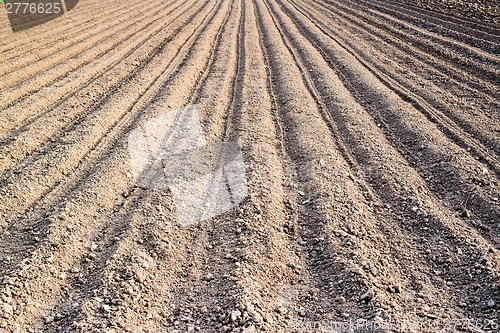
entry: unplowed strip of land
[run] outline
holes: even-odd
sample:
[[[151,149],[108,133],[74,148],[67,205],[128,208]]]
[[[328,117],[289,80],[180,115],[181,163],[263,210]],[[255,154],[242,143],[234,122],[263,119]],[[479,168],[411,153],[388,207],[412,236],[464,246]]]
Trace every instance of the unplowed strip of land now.
[[[499,329],[500,305],[500,26],[387,0],[224,0],[82,1],[73,9],[54,21],[12,34],[5,15],[1,17],[0,70],[0,332],[308,332],[493,332]],[[129,135],[148,121],[194,105],[208,143],[237,143],[244,160],[247,197],[231,209],[210,219],[186,226],[179,222],[179,206],[168,188],[142,186],[134,177]]]

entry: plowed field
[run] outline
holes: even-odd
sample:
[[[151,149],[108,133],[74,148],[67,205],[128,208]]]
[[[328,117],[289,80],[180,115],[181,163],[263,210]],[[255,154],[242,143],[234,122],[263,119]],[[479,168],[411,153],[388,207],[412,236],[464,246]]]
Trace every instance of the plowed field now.
[[[349,332],[495,332],[500,324],[500,26],[417,7],[393,0],[160,0],[142,1],[82,0],[73,10],[46,24],[12,34],[6,15],[1,14],[0,74],[0,332]],[[244,164],[247,193],[242,202],[217,215],[187,226],[179,223],[177,202],[168,188],[141,186],[131,168],[130,135],[146,122],[194,105],[207,143],[237,142]]]

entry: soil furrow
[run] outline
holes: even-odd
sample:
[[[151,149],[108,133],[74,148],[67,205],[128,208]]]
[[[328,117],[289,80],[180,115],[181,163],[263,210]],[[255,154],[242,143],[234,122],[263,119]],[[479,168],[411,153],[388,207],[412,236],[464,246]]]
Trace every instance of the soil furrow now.
[[[383,74],[385,78],[396,80],[404,89],[403,97],[412,96],[417,98],[416,104],[420,104],[421,98],[417,97],[416,92],[426,100],[427,109],[427,113],[431,113],[433,118],[438,113],[437,119],[442,119],[441,122],[448,122],[448,118],[459,125],[459,133],[463,131],[476,137],[482,144],[496,152],[500,149],[497,141],[495,138],[498,127],[496,117],[483,117],[476,111],[472,111],[473,105],[461,103],[460,107],[454,103],[451,105],[443,105],[442,100],[447,100],[456,101],[456,98],[447,94],[449,91],[441,92],[436,96],[432,92],[442,90],[439,86],[433,83],[436,77],[434,73],[429,73],[430,80],[424,84],[421,82],[413,83],[409,78],[408,72],[412,72],[416,65],[419,70],[418,74],[422,76],[424,67],[414,61],[407,65],[399,71],[397,69],[391,60],[384,55],[388,52],[390,52],[390,48],[376,56],[374,54],[379,53],[380,43],[369,50],[361,50],[349,42],[349,46],[361,57],[369,61],[371,65]],[[486,108],[495,108],[498,103],[496,101],[489,103],[483,103],[485,99],[484,95],[476,97],[470,97],[479,102],[481,109]],[[464,87],[456,87],[456,95],[461,98],[465,95]],[[482,155],[491,155],[491,152],[484,152],[484,147],[479,147],[475,145]],[[322,25],[323,30],[333,34],[333,30],[326,25]],[[464,114],[464,108],[471,109],[468,114]],[[457,127],[453,124],[448,126],[451,128]],[[446,132],[447,127],[441,126]]]
[[[358,161],[362,161],[364,173],[381,200],[375,207],[381,203],[394,207],[391,212],[397,219],[392,218],[389,224],[381,218],[383,227],[386,231],[390,243],[397,248],[399,244],[389,239],[394,234],[391,228],[399,224],[399,242],[416,249],[423,243],[427,243],[431,234],[440,235],[433,241],[435,247],[440,248],[437,253],[448,253],[459,245],[468,254],[460,260],[475,260],[497,244],[491,244],[483,239],[481,235],[454,216],[454,212],[447,209],[434,197],[416,171],[409,168],[408,163],[391,147],[375,123],[347,91],[333,71],[327,71],[328,65],[319,53],[315,52],[312,46],[308,47],[298,41],[292,48],[303,54],[302,58],[307,60],[306,67],[311,69],[305,74],[314,76],[322,95],[329,100],[334,99],[329,105],[330,109],[335,111],[337,121],[342,129],[342,136],[348,140],[350,150],[354,152]],[[441,274],[453,277],[451,287],[454,291],[443,298],[457,302],[457,296],[463,292],[463,284],[472,285],[480,281],[488,281],[488,288],[476,292],[470,288],[461,296],[479,294],[482,300],[491,296],[494,292],[493,288],[496,275],[493,268],[499,265],[494,255],[487,255],[487,261],[491,264],[490,269],[486,269],[485,275],[469,277],[468,273],[457,271],[445,264],[440,265]],[[412,279],[421,281],[424,276],[433,276],[432,270],[427,268],[427,262],[422,259],[417,266]],[[436,230],[420,230],[414,226],[415,217],[412,215],[410,207],[413,202],[419,210],[415,215]],[[406,187],[409,192],[403,194],[401,190],[397,190],[389,185],[394,181]],[[398,256],[398,259],[411,265],[418,258]],[[433,297],[440,298],[442,292],[431,285]],[[294,30],[289,24],[282,30],[291,35]],[[431,280],[447,283],[438,276],[431,277]],[[397,172],[392,171],[382,165],[397,168]],[[449,239],[461,239],[456,243],[450,243]],[[481,316],[481,307],[476,307],[477,314]],[[410,200],[404,206],[397,203]],[[379,184],[388,184],[384,189]],[[422,202],[426,203],[429,207],[423,207]],[[467,237],[458,236],[467,233]],[[410,289],[416,287],[409,284]],[[478,243],[481,249],[477,250]]]
[[[101,170],[101,175],[94,173],[87,173],[87,179],[74,188],[79,190],[70,195],[68,200],[64,206],[65,210],[70,211],[74,204],[81,201],[83,199],[89,201],[89,193],[93,193],[92,199],[93,201],[91,205],[89,202],[89,212],[82,212],[82,216],[77,217],[70,215],[72,220],[80,220],[79,227],[80,226],[79,232],[70,237],[76,242],[82,234],[89,231],[89,227],[98,228],[98,225],[94,225],[94,216],[98,216],[96,214],[108,212],[112,206],[102,207],[99,203],[102,189],[108,188],[108,186],[102,182],[112,182],[112,187],[118,191],[111,193],[111,196],[116,198],[111,202],[117,202],[114,200],[120,200],[121,194],[127,192],[127,188],[123,189],[123,184],[130,184],[130,180],[122,173],[117,170],[122,176],[113,180],[105,176],[110,169],[110,167],[115,168],[120,168],[122,164],[116,161],[116,157],[120,157],[117,159],[127,159],[127,151],[126,146],[123,141],[119,142],[118,149],[114,154],[115,158],[107,158],[102,162],[103,167],[98,169]],[[217,15],[222,15],[222,11],[216,10],[220,7],[214,5],[211,9],[211,15],[207,15],[202,22],[205,22],[198,29],[206,25],[216,13],[220,13]],[[58,241],[60,241],[61,234],[60,230],[51,226],[49,236],[52,240],[54,238]],[[190,35],[191,44],[198,39],[199,35],[194,32]],[[64,226],[58,225],[64,228],[65,220],[61,221],[62,218],[55,218],[58,223],[62,223]],[[212,29],[218,27],[220,20],[217,22],[212,22]],[[164,76],[159,83],[161,85],[167,84]],[[17,322],[19,326],[28,319],[25,316],[24,319]],[[187,53],[180,52],[176,54],[180,58]],[[57,198],[64,197],[56,193],[51,193]],[[69,243],[65,241],[66,246],[77,245],[74,243]],[[76,255],[73,250],[68,253],[72,256]],[[144,114],[136,113],[135,117],[140,116],[144,116]],[[203,36],[207,37],[210,33],[206,31]],[[193,73],[189,73],[189,77],[193,80]],[[52,278],[45,277],[48,282]],[[151,97],[145,99],[150,101]],[[209,41],[206,38],[201,40]],[[29,290],[36,290],[36,287]],[[154,91],[159,91],[155,89],[150,89]],[[83,239],[88,239],[88,237],[83,237]],[[35,253],[43,254],[43,250],[41,253],[37,252]],[[106,194],[102,194],[109,196],[110,193]],[[141,108],[145,108],[143,104]],[[80,218],[84,218],[83,222]],[[68,268],[62,270],[70,270]],[[106,219],[101,220],[106,222]],[[121,135],[117,135],[118,138]],[[102,149],[107,147],[101,147]],[[85,225],[87,229],[83,227]],[[53,291],[57,293],[57,290]],[[15,272],[13,275],[16,276]],[[51,212],[57,214],[55,212]],[[64,288],[62,288],[63,292]]]
[[[499,47],[500,39],[495,36],[491,36],[476,30],[470,29],[469,27],[462,24],[455,24],[441,20],[435,16],[427,15],[419,11],[405,8],[401,6],[394,5],[389,2],[370,1],[370,5],[377,10],[402,19],[430,31],[438,31],[438,32],[456,40],[466,42],[470,45],[481,49],[493,55],[497,55],[499,51]]]
[[[320,53],[311,56],[311,51],[306,52],[302,43],[297,42],[294,46],[289,47],[292,53],[295,53],[291,50],[299,50],[298,53],[302,53],[305,54],[301,57],[302,61],[307,62],[307,65],[302,65],[302,71],[306,77],[312,76],[309,80],[311,86],[313,84],[314,93],[317,97],[318,103],[323,109],[327,110],[331,108],[338,109],[339,104],[351,105],[347,110],[350,110],[356,102],[353,100],[342,99],[342,102],[338,101],[340,97],[335,98],[335,102],[330,101],[333,95],[334,89],[327,84],[326,83],[334,81],[334,77],[337,81],[337,87],[342,86],[339,78],[330,76],[325,78],[323,71],[316,70],[319,68],[328,67],[328,64]],[[365,141],[360,139],[357,144],[348,148],[343,148],[342,151],[357,153],[356,147],[362,142]],[[491,229],[486,228],[489,240],[495,242],[495,234]],[[337,123],[342,124],[338,122],[344,114],[347,115],[350,113],[340,113],[340,110],[335,113],[336,117]],[[355,170],[360,172],[356,172],[362,174],[358,163],[354,162],[352,164],[356,165]],[[361,106],[356,105],[356,113],[363,114],[360,110]],[[339,138],[337,145],[345,146],[345,143]],[[316,90],[315,85],[321,88],[324,94],[321,94]],[[335,135],[337,138],[346,137],[345,133]],[[349,120],[349,122],[354,124],[358,123],[355,118]],[[278,2],[286,13],[286,7],[283,3]],[[363,151],[366,155],[366,151],[373,151],[374,147]],[[352,156],[344,157],[347,160],[353,160]],[[377,154],[382,157],[384,152],[383,150]],[[373,133],[373,128],[365,132],[368,133]],[[316,59],[316,62],[309,62],[309,59]],[[376,186],[369,191],[372,192],[376,191]],[[335,114],[330,113],[328,118],[333,117]],[[393,153],[387,154],[391,156],[396,154],[395,150]],[[402,162],[402,164],[407,165],[406,161]],[[421,184],[423,184],[424,180],[420,179]],[[313,75],[317,80],[312,80]],[[380,144],[380,146],[388,145],[387,144]],[[393,166],[394,162],[388,164]],[[316,63],[321,62],[321,66]],[[343,93],[347,96],[347,91]],[[336,127],[334,131],[339,131]],[[387,149],[392,148],[390,145]],[[285,31],[289,31],[288,27]],[[308,70],[304,68],[310,68]],[[358,132],[354,134],[360,134]]]
[[[427,41],[431,41],[433,45],[438,45],[441,47],[452,50],[467,59],[471,59],[475,62],[481,63],[486,65],[489,67],[498,69],[498,53],[489,54],[473,46],[468,45],[459,40],[450,39],[441,32],[429,31],[411,23],[406,20],[402,20],[398,18],[381,12],[371,7],[373,6],[365,6],[363,2],[357,4],[358,10],[368,14],[372,18],[379,22],[383,22],[391,26],[394,26],[399,28],[407,33]]]
[[[100,4],[105,8],[94,8],[99,14],[93,22],[93,26],[88,25],[86,21],[80,24],[74,21],[63,30],[57,31],[51,31],[47,43],[42,44],[40,36],[35,42],[31,41],[25,48],[20,47],[16,47],[11,54],[5,52],[1,53],[7,62],[16,59],[10,68],[5,68],[1,75],[3,76],[13,72],[21,68],[31,67],[36,62],[46,58],[51,55],[66,49],[89,38],[94,34],[98,32],[102,29],[103,23],[107,22],[107,16],[114,12],[116,24],[121,23],[125,18],[129,18],[131,11],[137,10],[141,3],[137,1],[132,3],[125,9],[118,11],[116,7],[109,8],[109,4]],[[54,34],[65,32],[63,40],[54,40]],[[37,52],[31,52],[27,55],[26,52],[32,50],[34,44],[36,44]],[[81,13],[81,9],[79,9],[79,13],[83,14],[82,17],[85,18],[85,13]],[[172,2],[167,5],[170,6],[174,3]]]
[[[466,25],[476,26],[481,27],[481,24],[486,29],[497,30],[500,22],[498,18],[500,14],[500,9],[497,2],[494,0],[462,1],[454,1],[450,3],[441,0],[429,1],[425,0],[421,1],[405,0],[400,0],[401,4],[405,3],[410,5],[409,7],[421,9],[436,15],[441,13],[450,20],[461,22]]]
[[[146,93],[142,93],[138,99],[128,106],[129,111],[136,110],[136,112],[125,113],[125,117],[122,117],[122,125],[117,122],[114,125],[117,133],[113,134],[111,129],[107,129],[107,134],[100,138],[94,146],[88,151],[84,151],[83,160],[92,158],[96,158],[93,154],[98,156],[96,160],[100,160],[99,154],[106,150],[106,145],[111,143],[119,138],[124,133],[117,130],[125,131],[131,121],[138,116],[137,112],[147,104],[147,101],[151,100],[165,82],[164,82],[178,66],[183,57],[186,53],[193,41],[196,30],[201,28],[201,25],[196,29],[194,29],[190,36],[186,36],[186,32],[179,34],[178,38],[179,48],[176,52],[170,52],[171,59],[166,58],[166,64],[168,64],[163,71],[158,72],[159,76],[153,82],[149,83]],[[43,195],[50,197],[52,191],[65,191],[71,189],[71,185],[67,188],[60,186],[61,181],[54,181],[54,187]],[[56,150],[52,153],[61,153],[61,145],[55,145]],[[39,203],[34,203],[31,208],[34,209],[41,209]],[[157,66],[163,69],[156,62],[148,66]],[[88,171],[84,167],[80,172],[83,174]],[[67,181],[75,183],[75,179],[67,179]],[[78,167],[72,171],[76,173],[79,172]],[[78,134],[72,133],[73,137],[78,136]],[[40,200],[46,200],[42,196]],[[42,210],[39,214],[45,214]],[[184,36],[185,40],[182,39]]]
[[[283,52],[273,48],[283,36],[277,35],[278,31],[268,30],[267,25],[274,26],[272,19],[267,18],[260,8],[264,45],[269,51],[269,68],[281,68],[280,72],[272,73],[274,87],[277,91],[276,96],[286,96],[284,100],[279,98],[277,107],[282,117],[286,135],[287,148],[294,163],[299,192],[298,212],[297,220],[301,242],[305,249],[303,257],[306,263],[307,278],[310,282],[287,291],[285,299],[291,308],[293,321],[286,324],[289,329],[304,329],[305,325],[322,321],[345,319],[342,315],[348,312],[357,319],[366,317],[370,312],[371,305],[359,301],[359,296],[374,283],[360,265],[366,259],[361,248],[370,243],[369,241],[362,245],[344,241],[338,232],[346,227],[347,222],[358,227],[364,224],[368,230],[372,225],[374,218],[358,184],[349,177],[349,167],[337,150],[329,135],[328,127],[314,118],[306,120],[308,107],[314,109],[313,103],[307,103],[308,98],[296,90],[297,82],[291,87],[280,73],[296,76],[287,71],[298,71],[285,64],[295,63],[286,59]],[[321,139],[309,141],[310,136],[320,136]],[[355,207],[346,204],[347,202],[359,205]],[[302,308],[292,304],[302,304]],[[273,41],[266,43],[267,38]],[[307,90],[304,86],[301,91]]]
[[[1,15],[0,116],[0,332],[120,332],[293,333],[316,332],[497,332],[500,298],[499,222],[500,210],[500,106],[498,90],[500,30],[489,10],[496,13],[494,0],[178,0],[120,3],[115,0],[86,0],[73,7],[75,0],[64,0],[72,10],[51,21],[13,33],[7,15]]]
[[[125,61],[134,52],[148,41],[153,40],[163,40],[154,34],[161,30],[149,23],[149,28],[141,33],[136,32],[119,41],[115,46],[128,46],[127,43],[131,45],[127,48],[119,48],[111,52],[101,52],[101,54],[96,53],[96,58],[88,60],[74,67],[69,71],[59,76],[47,76],[49,79],[41,84],[41,88],[30,90],[28,95],[21,98],[7,106],[3,111],[2,118],[7,124],[13,123],[18,124],[21,128],[28,125],[33,115],[25,111],[21,113],[19,109],[27,109],[32,112],[34,108],[28,106],[38,105],[43,106],[43,103],[52,103],[47,109],[52,109],[65,103],[71,97],[80,90],[87,87],[92,83],[103,76],[111,70],[117,65]],[[167,28],[174,23],[180,17],[193,7],[193,4],[180,11],[176,16],[170,17],[173,21],[164,20],[167,18],[180,8],[180,5],[165,14],[166,16],[159,27],[161,29]],[[134,61],[139,63],[147,54],[138,57]],[[36,115],[44,114],[44,112],[38,112]],[[56,89],[51,88],[51,85],[55,86]],[[136,39],[136,44],[132,43]],[[26,119],[27,123],[23,123]]]
[[[161,303],[146,304],[154,320],[149,325],[160,325],[168,326],[177,310],[179,305],[173,295],[178,289],[176,280],[162,278],[162,270],[168,270],[168,276],[172,275],[171,266],[179,267],[177,271],[179,280],[188,278],[186,271],[180,267],[191,267],[194,262],[192,254],[198,245],[197,240],[191,240],[194,236],[193,228],[172,227],[168,221],[174,216],[164,216],[158,221],[156,216],[149,220],[151,222],[143,222],[141,216],[135,216],[130,219],[131,231],[129,241],[125,240],[120,243],[118,252],[120,252],[109,266],[114,269],[107,268],[101,276],[121,276],[120,281],[126,280],[118,285],[112,279],[100,278],[108,304],[113,298],[121,300],[113,310],[117,316],[122,315],[126,318],[112,318],[108,320],[102,316],[94,301],[90,298],[83,307],[86,313],[77,320],[89,323],[107,321],[107,325],[128,329],[143,329],[148,323],[140,323],[140,317],[136,318],[124,309],[123,305],[134,300],[126,294],[127,288],[142,289],[141,298],[148,299],[148,293],[152,296],[159,293],[163,295]],[[150,265],[157,267],[157,271],[151,273],[153,280],[146,288],[137,285],[135,274],[125,273],[118,267],[134,267],[139,258],[130,257],[130,241],[133,245],[138,239],[143,239],[148,241],[149,246],[141,246],[132,252],[142,252],[140,257],[148,257]],[[156,215],[157,209],[171,212],[175,211],[170,201],[170,206],[161,204],[170,200],[165,194],[148,191],[140,204],[144,210]],[[178,70],[178,76],[183,77],[197,77],[189,63],[200,63],[198,57],[204,55],[198,51],[192,50],[195,54],[186,58],[185,66]],[[165,255],[157,255],[172,251],[183,251],[185,260],[181,261],[177,257],[170,263]],[[205,42],[195,47],[201,50],[206,50],[207,36],[211,33],[207,30],[198,40]],[[215,36],[216,41],[226,23],[212,24],[219,29]],[[216,42],[214,42],[206,62],[206,67],[210,64]],[[107,295],[107,291],[110,287],[115,290],[122,290],[121,294]],[[185,99],[194,93],[198,84],[193,81],[193,87],[190,93],[185,95]],[[168,107],[161,101],[156,105],[164,110]],[[149,202],[159,200],[160,204],[152,206]],[[158,233],[158,229],[163,229],[168,237]],[[138,309],[133,308],[136,315],[143,316]],[[170,97],[161,97],[166,102],[170,101]],[[127,209],[127,211],[141,210],[140,206],[135,209]],[[76,325],[81,329],[85,328],[84,324]],[[196,234],[201,233],[198,227]],[[166,226],[160,225],[166,222]],[[176,235],[170,232],[175,231]],[[227,11],[228,16],[231,11]],[[193,236],[189,236],[191,231]],[[175,244],[173,248],[170,244]],[[227,15],[224,22],[228,19]]]
[[[449,190],[448,186],[453,185],[464,197],[469,193],[475,193],[477,207],[482,219],[489,220],[494,223],[489,217],[496,216],[497,206],[492,200],[497,194],[497,187],[495,177],[490,174],[483,164],[473,159],[465,149],[461,149],[446,139],[436,126],[434,131],[424,130],[423,125],[430,122],[417,110],[415,104],[408,104],[379,81],[380,76],[372,76],[375,71],[361,59],[355,56],[352,51],[338,40],[330,36],[320,35],[321,29],[311,21],[310,26],[305,21],[301,22],[294,20],[298,27],[305,32],[308,38],[315,43],[329,64],[340,73],[343,81],[349,88],[364,107],[370,110],[372,115],[382,127],[387,130],[387,134],[394,146],[401,150],[403,155],[420,172],[424,173],[424,178],[430,180],[431,188],[438,191],[441,196],[448,197],[457,209],[462,206],[464,198]],[[492,156],[493,173],[498,174],[496,161]],[[446,184],[441,180],[443,171],[448,176]],[[405,120],[406,114],[401,111],[407,111],[410,120]],[[415,151],[421,152],[418,155],[411,153]],[[407,136],[408,140],[402,140]]]
[[[109,8],[109,3],[105,2],[94,3],[92,0],[78,7],[78,11],[84,15],[75,18],[72,14],[74,13],[64,15],[62,19],[63,24],[55,27],[47,27],[47,29],[41,29],[34,35],[26,32],[14,33],[10,31],[6,33],[1,45],[4,47],[0,53],[7,58],[9,54],[23,55],[26,51],[30,51],[33,43],[39,43],[43,41],[53,41],[55,36],[60,35],[65,31],[71,34],[74,30],[85,26],[95,18],[96,12],[103,14],[108,13],[102,8]],[[132,5],[139,2],[131,2]],[[39,44],[35,44],[38,46],[43,46]],[[41,26],[45,28],[47,26]]]
[[[139,38],[137,45],[132,42],[131,49],[123,49],[124,55],[114,60],[108,68],[84,83],[79,90],[72,92],[60,99],[56,98],[57,102],[51,105],[43,111],[38,113],[26,123],[21,123],[19,128],[4,141],[2,151],[6,152],[10,151],[10,159],[2,165],[2,171],[6,171],[10,167],[22,165],[26,166],[35,161],[38,155],[27,157],[31,154],[36,153],[36,149],[42,153],[55,142],[61,140],[62,135],[76,127],[85,119],[95,113],[95,111],[119,89],[125,85],[135,76],[143,70],[146,64],[158,57],[158,55],[190,21],[202,8],[201,6],[185,20],[181,26],[177,20],[172,21],[177,25],[170,36],[158,36],[157,32],[170,25],[171,21],[167,18],[166,23],[151,33],[146,30],[146,38]],[[16,142],[25,142],[31,138],[31,145],[24,145],[25,150],[21,152],[7,148],[16,146]],[[58,119],[58,123],[54,123],[52,128],[46,128],[46,119]],[[173,18],[179,19],[193,8],[189,6]],[[101,96],[95,96],[92,92],[101,87],[106,89]],[[80,82],[69,81],[70,87]],[[134,59],[131,63],[130,58]]]
[[[232,226],[233,221],[232,214],[225,214],[215,219],[204,222],[195,227],[182,227],[178,232],[182,234],[183,242],[187,250],[185,262],[175,263],[180,271],[181,278],[175,285],[170,296],[170,314],[164,326],[184,331],[193,326],[202,331],[215,330],[217,316],[223,314],[223,310],[233,306],[230,297],[232,287],[234,283],[231,277],[233,264],[228,260],[220,260],[220,254],[235,241],[223,233],[223,239],[217,236],[220,230],[229,230]],[[238,33],[242,18],[237,5],[231,2],[230,8],[212,45],[206,68],[193,91],[191,100],[186,101],[186,105],[195,105],[204,129],[204,134],[209,142],[228,139],[224,134],[226,125],[224,117],[225,113],[233,99],[231,91],[237,77],[235,74],[237,42]],[[163,103],[169,103],[169,99],[164,99]],[[207,309],[211,309],[210,314]]]
[[[12,175],[9,179],[15,178],[27,184],[22,186],[13,186],[12,182],[7,180],[2,190],[7,195],[2,199],[6,202],[1,206],[3,215],[8,211],[14,216],[11,209],[20,212],[41,197],[45,191],[50,190],[61,179],[78,165],[80,160],[94,150],[102,139],[108,137],[114,132],[122,133],[124,123],[133,116],[132,110],[139,111],[139,106],[150,98],[152,89],[163,81],[173,73],[193,43],[199,27],[196,27],[190,34],[188,30],[179,30],[179,34],[170,40],[170,44],[178,43],[177,53],[172,53],[162,48],[162,52],[166,52],[171,57],[155,57],[155,61],[146,63],[141,70],[134,74],[149,76],[153,73],[157,74],[153,80],[136,79],[133,84],[124,85],[111,96],[113,97],[100,102],[90,116],[77,123],[72,124],[73,130],[63,134],[58,142],[50,144],[47,148],[48,153],[43,154],[24,169],[22,173]],[[54,161],[58,161],[57,168],[54,168]],[[80,140],[75,138],[86,138],[86,140]],[[77,151],[80,157],[74,156]],[[207,7],[200,6],[200,10]],[[119,103],[124,107],[118,107]]]
[[[392,0],[387,2],[392,4],[401,6],[401,8],[404,8],[419,12],[428,17],[434,17],[445,23],[451,23],[458,26],[463,28],[469,30],[471,34],[476,33],[480,33],[491,38],[494,40],[498,40],[498,36],[500,32],[500,30],[497,25],[493,25],[483,22],[478,22],[478,21],[465,18],[461,18],[454,15],[450,15],[445,13],[441,13],[436,11],[429,10],[416,6],[405,4],[399,1],[394,1]]]
[[[111,64],[99,60],[109,58],[115,53],[123,54],[124,50],[120,47],[130,39],[135,38],[148,30],[152,30],[154,23],[165,19],[165,13],[160,9],[155,12],[156,20],[148,21],[142,26],[137,27],[137,31],[130,29],[134,24],[143,23],[145,20],[137,20],[133,23],[129,24],[131,20],[125,20],[126,26],[119,25],[118,28],[126,32],[131,32],[128,34],[119,34],[119,30],[96,42],[95,41],[85,47],[79,44],[72,44],[77,50],[77,52],[68,56],[65,52],[61,60],[45,68],[43,74],[31,73],[19,82],[11,84],[8,89],[5,89],[3,104],[5,104],[5,109],[2,116],[6,118],[13,115],[28,102],[47,103],[47,97],[50,96],[49,101],[56,101],[61,95],[54,94],[48,87],[53,86],[60,88],[66,88],[68,79],[74,77],[82,72],[88,76],[76,77],[83,82],[91,80],[92,72],[102,74],[112,68]],[[169,15],[186,2],[185,1],[166,14]],[[145,40],[156,34],[152,33]],[[120,39],[116,38],[116,34],[120,35]],[[97,68],[94,63],[100,64]],[[110,44],[104,43],[109,40]],[[93,34],[92,39],[97,35]]]
[[[370,62],[366,67],[373,71],[379,79],[381,79],[386,85],[392,89],[405,100],[409,101],[428,115],[429,119],[434,122],[451,138],[458,142],[459,144],[464,145],[470,150],[471,149],[486,160],[493,169],[496,168],[495,163],[496,157],[478,142],[474,142],[473,138],[467,138],[468,134],[463,132],[465,127],[466,132],[471,131],[470,126],[466,126],[459,128],[444,115],[431,105],[415,94],[394,81],[388,74],[377,72],[378,66],[372,66]],[[355,49],[351,52],[361,54],[357,56],[358,60],[368,58],[364,52]],[[480,135],[484,141],[489,142],[488,135],[493,136],[495,135],[491,131],[490,133]],[[498,144],[494,142],[489,145],[492,145],[496,152],[498,149]],[[493,130],[494,132],[497,126],[493,126]],[[479,121],[475,124],[480,125],[481,121]],[[482,121],[489,121],[486,118]]]
[[[59,74],[63,74],[60,70],[65,67],[71,68],[79,65],[80,58],[86,56],[91,59],[95,55],[90,52],[91,48],[96,48],[107,51],[116,48],[120,39],[116,40],[118,35],[122,40],[127,38],[126,32],[130,35],[136,30],[141,30],[147,27],[147,25],[139,26],[133,26],[144,22],[140,18],[140,14],[132,15],[126,11],[121,19],[117,18],[113,25],[106,25],[106,29],[102,29],[107,20],[96,26],[95,31],[89,28],[79,39],[75,38],[57,43],[60,49],[50,46],[44,53],[41,48],[37,52],[25,56],[19,61],[15,61],[19,66],[12,66],[10,71],[3,73],[1,77],[2,81],[1,86],[4,97],[3,104],[8,105],[12,103],[12,98],[22,93],[18,91],[20,87],[25,86],[30,83],[30,79],[36,77],[37,80],[29,85],[32,90],[36,86],[36,82],[41,80],[42,73],[50,77],[54,76],[50,71],[55,69],[59,69]],[[175,2],[162,7],[159,3],[152,3],[150,7],[143,8],[145,12],[149,16],[153,16],[163,12],[170,7],[175,7]],[[131,8],[132,13],[138,13]],[[85,53],[88,49],[90,56]],[[10,100],[4,99],[10,96]],[[5,86],[10,88],[6,91]],[[150,21],[149,25],[155,21]]]
[[[440,46],[439,44],[435,44],[435,48],[429,47],[425,39],[420,39],[413,34],[402,31],[398,28],[373,19],[359,19],[358,15],[360,11],[356,12],[343,6],[342,9],[337,9],[333,6],[325,6],[322,2],[314,3],[322,7],[321,11],[326,10],[337,16],[341,16],[345,22],[356,22],[356,27],[362,27],[367,26],[366,30],[376,28],[381,32],[376,33],[372,33],[385,41],[396,44],[400,49],[412,57],[414,56],[428,65],[436,67],[445,74],[460,82],[461,81],[466,82],[469,86],[482,92],[490,95],[494,98],[497,98],[497,93],[495,88],[495,83],[498,76],[494,73],[478,72],[472,69],[476,64],[481,67],[481,65],[465,57],[461,60],[456,57],[463,57],[460,53]],[[477,73],[483,73],[479,77]]]

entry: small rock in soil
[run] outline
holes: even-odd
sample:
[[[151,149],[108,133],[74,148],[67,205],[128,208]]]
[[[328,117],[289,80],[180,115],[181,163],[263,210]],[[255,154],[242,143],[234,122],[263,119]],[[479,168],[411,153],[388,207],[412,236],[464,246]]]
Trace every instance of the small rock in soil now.
[[[262,316],[259,312],[255,311],[251,313],[252,318],[255,323],[261,323],[263,321],[263,317]]]
[[[363,301],[367,301],[367,302],[371,300],[374,296],[374,291],[372,289],[368,289],[362,296],[361,294],[360,300]]]
[[[254,325],[253,325],[246,327],[243,331],[243,333],[252,333],[256,332],[256,329]]]
[[[469,210],[467,209],[463,209],[461,212],[461,216],[465,218],[470,218],[471,214]]]
[[[235,310],[231,312],[230,317],[231,321],[234,322],[241,316],[241,312],[239,310]]]
[[[5,315],[9,315],[9,316],[13,314],[13,307],[9,304],[4,304],[3,307],[3,312]]]

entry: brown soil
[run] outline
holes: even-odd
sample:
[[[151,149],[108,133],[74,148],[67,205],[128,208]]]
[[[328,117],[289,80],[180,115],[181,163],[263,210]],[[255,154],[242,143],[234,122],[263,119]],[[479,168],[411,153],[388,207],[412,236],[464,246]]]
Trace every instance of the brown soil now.
[[[333,331],[334,325],[356,325],[354,332],[495,332],[500,324],[500,139],[500,27],[456,16],[453,11],[431,11],[394,0],[186,0],[117,2],[88,0],[54,21],[13,34],[4,15],[1,19],[0,118],[0,332],[349,332],[349,326]],[[208,142],[237,141],[245,162],[248,196],[231,211],[194,225],[183,226],[178,222],[176,206],[169,189],[147,189],[133,181],[127,136],[147,120],[195,104]]]
[[[461,17],[470,19],[486,23],[500,24],[500,3],[496,0],[400,0],[400,1],[426,9],[448,14],[457,15]]]

